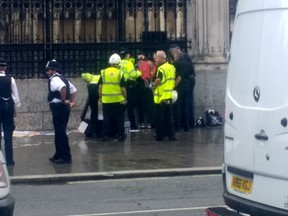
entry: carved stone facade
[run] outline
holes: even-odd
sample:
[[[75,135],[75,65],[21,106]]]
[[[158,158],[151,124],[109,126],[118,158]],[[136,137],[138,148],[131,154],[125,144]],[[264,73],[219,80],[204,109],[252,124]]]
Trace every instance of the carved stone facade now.
[[[204,112],[208,109],[214,109],[219,111],[224,116],[224,104],[227,66],[226,55],[230,47],[230,36],[231,28],[230,24],[232,17],[230,17],[229,8],[229,0],[192,0],[188,2],[187,9],[188,10],[187,25],[188,40],[192,40],[192,45],[191,49],[188,49],[188,54],[193,57],[193,61],[195,65],[196,73],[196,84],[194,93],[195,97],[195,110],[197,116],[204,116]]]
[[[42,78],[41,74],[37,74],[37,70],[42,70],[41,66],[51,58],[55,58],[62,63],[65,72],[69,72],[68,76],[79,76],[82,70],[86,71],[99,72],[106,64],[106,60],[110,54],[118,51],[124,47],[132,51],[132,54],[144,53],[151,58],[157,49],[167,49],[171,43],[180,43],[187,51],[187,12],[186,7],[188,0],[70,0],[0,0],[0,56],[7,59],[11,74],[24,78]]]
[[[66,21],[64,25],[59,22],[59,14],[53,13],[52,31],[53,33],[51,39],[55,43],[65,42],[70,36],[76,43],[82,40],[95,40],[100,42],[103,38],[94,32],[107,32],[114,37],[118,37],[120,33],[123,34],[123,38],[130,39],[134,41],[140,40],[139,36],[143,30],[148,31],[152,30],[161,32],[166,31],[169,40],[169,35],[175,38],[185,38],[187,42],[184,50],[192,57],[195,65],[196,72],[195,101],[195,110],[197,116],[203,116],[206,109],[214,109],[219,111],[223,116],[224,112],[225,82],[226,82],[227,67],[226,54],[229,49],[232,19],[229,13],[229,0],[186,0],[186,7],[180,4],[183,1],[178,1],[176,20],[173,13],[163,9],[160,4],[159,10],[155,11],[151,5],[151,11],[133,10],[134,13],[130,14],[129,10],[132,6],[126,5],[126,11],[124,20],[126,28],[122,30],[115,31],[118,18],[113,17],[113,3],[110,6],[111,11],[106,11],[107,16],[111,18],[104,22],[99,19],[95,21],[89,20],[89,10],[85,11],[87,15],[86,20],[83,25],[83,16],[80,17],[76,12],[72,22]],[[18,110],[18,116],[16,119],[17,130],[47,130],[52,129],[49,110],[46,105],[46,80],[38,79],[32,80],[24,80],[19,82],[20,94],[23,106]],[[76,78],[72,81],[77,83],[77,87],[79,91],[77,98],[77,108],[72,112],[69,128],[74,129],[78,127],[79,123],[79,116],[84,105],[87,94],[85,85],[80,78]],[[32,16],[33,20],[33,25],[28,24],[24,29],[16,27],[20,24],[15,17],[15,20],[13,31],[23,31],[36,38],[41,38],[40,35],[45,33],[45,29],[35,22],[41,23],[41,16],[37,16],[38,18]],[[63,19],[69,18],[69,0],[67,3]],[[138,7],[141,7],[140,0],[137,0]],[[100,8],[96,16],[101,16]],[[85,26],[85,34],[80,33]],[[89,25],[94,25],[96,28],[88,28]],[[65,28],[68,27],[74,31],[71,32]],[[91,39],[90,35],[99,36]],[[79,1],[79,9],[83,1]],[[115,1],[101,1],[106,3]],[[36,123],[34,116],[38,116]],[[170,45],[168,40],[166,46]],[[185,8],[187,13],[185,18]],[[6,18],[1,15],[3,20]],[[1,21],[0,25],[4,25]],[[149,25],[145,25],[148,21]]]
[[[190,0],[187,6],[189,11],[187,19],[187,26],[188,40],[192,40],[192,48],[188,51],[191,56],[194,56],[194,59],[198,62],[226,62],[225,58],[226,54],[229,49],[230,40],[229,35],[230,30],[229,25],[230,25],[229,12],[229,4],[228,0]]]

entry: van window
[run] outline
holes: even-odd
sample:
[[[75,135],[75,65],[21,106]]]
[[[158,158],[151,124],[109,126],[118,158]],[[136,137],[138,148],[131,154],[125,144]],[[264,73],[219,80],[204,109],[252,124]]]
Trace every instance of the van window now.
[[[233,77],[228,74],[227,90],[228,96],[238,105],[251,108],[256,107],[260,107],[264,109],[271,109],[287,105],[288,103],[288,15],[288,10],[267,10],[265,11],[258,11],[240,14],[236,17],[237,21],[234,29],[231,53],[232,53],[229,66],[229,73],[233,73]],[[254,101],[253,90],[257,85],[260,89],[260,98],[259,102]],[[233,52],[234,48],[237,52]]]

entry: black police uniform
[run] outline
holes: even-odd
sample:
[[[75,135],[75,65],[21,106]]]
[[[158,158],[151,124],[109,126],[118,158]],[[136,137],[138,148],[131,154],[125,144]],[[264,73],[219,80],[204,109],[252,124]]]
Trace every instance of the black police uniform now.
[[[15,112],[13,97],[12,99],[11,77],[7,75],[3,76],[0,76],[0,145],[1,143],[1,126],[2,124],[4,134],[5,152],[6,159],[7,165],[14,165],[13,154],[12,140],[13,132],[15,128],[14,121],[14,110]]]
[[[48,98],[49,106],[52,112],[52,118],[55,134],[55,145],[56,151],[54,155],[50,160],[50,161],[54,162],[58,160],[63,160],[60,162],[67,163],[71,163],[71,154],[68,137],[66,133],[69,118],[70,112],[70,105],[68,104],[64,104],[60,102],[50,102],[55,98],[60,99],[61,101],[61,96],[59,91],[52,92],[50,84],[52,79],[57,76],[65,83],[66,87],[66,100],[70,100],[70,90],[69,83],[66,78],[59,74],[55,74],[49,79],[48,88],[49,89]]]
[[[174,128],[177,132],[181,127],[185,130],[183,131],[188,131],[189,129],[189,120],[191,120],[194,124],[194,116],[193,119],[192,118],[194,115],[194,111],[193,107],[189,106],[189,98],[193,96],[190,93],[190,86],[191,88],[190,82],[191,76],[194,73],[192,65],[186,60],[183,57],[174,62],[174,64],[175,68],[178,74],[181,78],[181,80],[179,84],[175,89],[178,93],[178,98],[173,107]]]

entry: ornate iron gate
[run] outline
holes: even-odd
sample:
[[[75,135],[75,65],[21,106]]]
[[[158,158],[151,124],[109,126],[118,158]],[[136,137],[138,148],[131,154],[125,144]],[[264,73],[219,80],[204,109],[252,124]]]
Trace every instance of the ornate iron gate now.
[[[178,43],[183,49],[187,50],[187,42],[186,21],[187,17],[186,10],[186,0],[71,0],[0,0],[0,57],[5,58],[8,62],[7,72],[19,78],[40,78],[44,76],[43,72],[46,62],[52,58],[56,59],[61,63],[66,76],[77,76],[84,71],[96,73],[106,66],[109,55],[123,48],[129,49],[135,55],[140,52],[150,56],[158,49],[166,50],[170,43]]]

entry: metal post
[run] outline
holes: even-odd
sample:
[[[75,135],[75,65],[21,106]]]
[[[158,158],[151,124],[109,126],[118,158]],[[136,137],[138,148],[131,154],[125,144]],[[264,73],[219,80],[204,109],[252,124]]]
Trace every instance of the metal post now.
[[[46,40],[44,40],[45,46],[44,44],[45,50],[45,58],[47,61],[51,59],[51,16],[52,10],[51,5],[53,1],[49,0],[45,0],[45,27],[46,25],[45,32],[46,37],[45,35]]]

